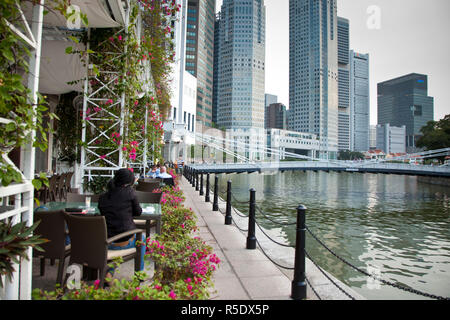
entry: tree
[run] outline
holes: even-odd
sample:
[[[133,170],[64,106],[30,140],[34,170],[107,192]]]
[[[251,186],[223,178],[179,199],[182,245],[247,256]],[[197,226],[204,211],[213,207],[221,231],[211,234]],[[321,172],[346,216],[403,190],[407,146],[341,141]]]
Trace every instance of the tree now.
[[[420,148],[424,148],[427,150],[434,150],[439,149],[446,148],[450,147],[450,113],[442,119],[438,121],[429,121],[426,125],[422,127],[420,131],[423,135],[417,140],[416,146]]]
[[[363,153],[359,152],[346,150],[341,150],[343,151],[339,151],[338,156],[338,160],[357,160],[362,159],[362,161],[365,157]]]

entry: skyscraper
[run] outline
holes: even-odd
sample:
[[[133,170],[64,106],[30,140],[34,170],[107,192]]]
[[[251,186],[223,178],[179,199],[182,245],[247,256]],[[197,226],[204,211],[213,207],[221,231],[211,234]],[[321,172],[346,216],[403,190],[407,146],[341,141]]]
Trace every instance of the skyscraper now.
[[[338,92],[338,150],[350,150],[350,80],[349,37],[349,20],[344,18],[338,17]]]
[[[216,125],[217,123],[218,100],[218,87],[219,67],[219,63],[220,43],[219,39],[220,29],[220,11],[216,16],[214,32],[214,49],[213,80],[213,95],[212,116],[212,120]]]
[[[217,123],[224,128],[247,128],[251,127],[264,128],[265,86],[265,8],[263,0],[224,0],[220,11],[219,34],[220,50],[218,59],[219,63],[217,114]]]
[[[407,75],[380,83],[378,83],[378,124],[389,124],[396,127],[406,126],[406,144],[407,152],[414,152],[417,139],[421,135],[420,130],[427,122],[433,120],[434,116],[434,98],[428,96],[428,79],[427,75],[412,73]]]
[[[266,123],[265,127],[269,129],[270,128],[287,130],[287,120],[286,116],[287,114],[285,105],[281,103],[272,103],[274,104],[270,104],[267,108],[267,114]]]
[[[319,153],[320,157],[335,158],[338,150],[338,70],[337,25],[338,25],[336,0],[289,0],[289,7],[289,119],[288,123],[291,130],[316,134],[319,138],[324,148]]]
[[[369,141],[370,119],[369,73],[369,55],[357,53],[352,50],[350,52],[350,136],[351,146],[350,150],[364,152],[370,149]]]
[[[197,100],[196,115],[197,121],[202,121],[206,126],[211,126],[213,114],[212,110],[213,106],[213,83],[214,37],[215,11],[215,0],[188,0],[187,19],[186,42],[186,70],[197,78]]]

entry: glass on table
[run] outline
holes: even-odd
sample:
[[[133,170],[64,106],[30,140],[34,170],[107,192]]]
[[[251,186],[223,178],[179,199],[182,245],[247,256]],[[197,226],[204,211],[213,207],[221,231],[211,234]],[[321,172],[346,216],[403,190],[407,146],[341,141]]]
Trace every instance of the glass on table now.
[[[86,196],[85,199],[85,204],[87,208],[90,208],[91,204],[91,198],[90,196]]]

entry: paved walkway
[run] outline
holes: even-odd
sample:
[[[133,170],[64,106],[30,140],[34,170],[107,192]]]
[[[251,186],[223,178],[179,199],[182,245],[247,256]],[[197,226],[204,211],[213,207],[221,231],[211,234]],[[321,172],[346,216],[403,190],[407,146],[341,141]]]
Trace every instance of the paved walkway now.
[[[211,202],[205,202],[205,197],[200,195],[184,177],[180,180],[180,186],[186,197],[185,206],[192,209],[197,214],[200,237],[210,245],[222,261],[214,276],[216,293],[212,295],[213,299],[225,300],[229,299],[242,300],[264,299],[275,300],[285,300],[290,299],[293,271],[280,268],[270,261],[258,247],[254,250],[246,250],[246,234],[242,233],[235,225],[225,225],[223,215],[218,211],[212,211],[212,203],[213,197],[210,193]],[[307,259],[307,277],[319,295],[321,299],[334,300],[350,299],[333,285],[311,262]],[[294,248],[281,247],[275,244],[270,246],[270,241],[265,241],[257,229],[256,237],[268,256],[272,258],[274,252],[277,257],[276,261],[282,266],[293,266]],[[356,299],[365,299],[344,284],[330,276],[336,282]],[[307,298],[312,300],[319,299],[308,285],[307,292]],[[232,215],[236,222],[245,230],[245,221],[238,222],[239,217]],[[219,206],[224,213],[225,203],[220,201]],[[272,234],[268,232],[272,237],[276,237],[276,229]]]

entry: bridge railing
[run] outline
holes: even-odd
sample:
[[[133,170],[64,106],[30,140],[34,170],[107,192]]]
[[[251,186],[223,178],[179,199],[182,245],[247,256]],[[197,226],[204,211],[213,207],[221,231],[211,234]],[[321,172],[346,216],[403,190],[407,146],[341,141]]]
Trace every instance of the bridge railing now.
[[[241,163],[206,164],[195,164],[190,166],[195,170],[206,172],[208,171],[212,172],[255,171],[261,172],[265,171],[297,169],[349,171],[379,171],[385,173],[393,172],[397,173],[414,174],[426,174],[442,176],[450,176],[450,166],[436,166],[415,164],[399,163],[373,162],[368,161],[364,162],[350,161],[331,161],[324,160],[320,161],[298,161],[276,162],[263,162]]]

